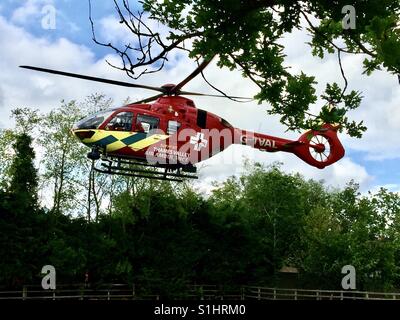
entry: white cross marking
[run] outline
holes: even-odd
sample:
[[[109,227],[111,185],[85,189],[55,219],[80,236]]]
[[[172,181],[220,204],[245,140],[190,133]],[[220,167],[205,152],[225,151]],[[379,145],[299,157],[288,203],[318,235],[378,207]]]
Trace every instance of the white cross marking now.
[[[203,148],[207,146],[208,141],[205,139],[204,138],[204,133],[197,132],[196,136],[192,136],[190,139],[190,144],[192,144],[194,145],[194,149],[195,151],[199,151]]]

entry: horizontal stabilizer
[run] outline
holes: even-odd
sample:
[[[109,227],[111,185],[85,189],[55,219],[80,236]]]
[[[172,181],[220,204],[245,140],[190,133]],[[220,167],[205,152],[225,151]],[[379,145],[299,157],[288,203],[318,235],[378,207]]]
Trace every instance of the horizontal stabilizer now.
[[[292,142],[284,144],[284,147],[294,147],[304,144],[304,142],[302,141],[292,141]]]

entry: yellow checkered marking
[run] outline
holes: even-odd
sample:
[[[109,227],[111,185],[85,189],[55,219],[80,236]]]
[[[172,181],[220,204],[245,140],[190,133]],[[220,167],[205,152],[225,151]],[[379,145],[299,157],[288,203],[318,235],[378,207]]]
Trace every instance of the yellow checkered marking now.
[[[131,148],[135,151],[137,151],[147,147],[160,141],[165,140],[170,136],[167,135],[156,134],[151,136],[137,142],[130,145],[128,146]]]
[[[107,152],[113,152],[123,148],[127,146],[131,148],[133,151],[137,151],[147,147],[160,141],[165,140],[170,136],[168,135],[158,134],[154,134],[150,136],[146,136],[141,133],[133,132],[114,131],[102,130],[90,130],[96,133],[90,138],[83,139],[82,142],[89,145],[96,144],[96,142],[108,140],[112,140],[114,142],[106,143],[105,147]],[[121,141],[125,139],[129,141],[129,138],[132,138],[137,135],[141,135],[144,138],[136,137],[140,139],[130,144]],[[88,131],[86,130],[78,130],[81,131]]]

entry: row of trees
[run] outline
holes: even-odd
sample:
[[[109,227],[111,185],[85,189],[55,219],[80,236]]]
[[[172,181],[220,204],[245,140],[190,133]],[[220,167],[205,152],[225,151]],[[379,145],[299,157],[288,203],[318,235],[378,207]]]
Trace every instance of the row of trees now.
[[[322,183],[282,172],[278,164],[265,168],[259,164],[247,163],[247,172],[240,177],[232,177],[216,185],[210,196],[201,195],[191,185],[90,174],[90,164],[85,158],[86,151],[70,135],[71,124],[82,116],[78,103],[70,102],[45,115],[26,109],[15,109],[16,129],[1,132],[0,245],[0,285],[12,287],[28,283],[40,283],[42,265],[50,264],[56,266],[58,283],[84,282],[86,272],[92,284],[112,282],[136,283],[147,289],[167,294],[179,293],[187,283],[201,283],[232,285],[248,284],[278,286],[283,265],[298,268],[298,286],[313,288],[340,288],[343,266],[351,263],[357,270],[357,289],[393,290],[399,287],[400,245],[400,196],[383,189],[375,194],[361,195],[356,184],[350,183],[342,190],[327,189]],[[108,106],[111,102],[104,97],[96,95],[89,98],[91,110]],[[90,200],[88,196],[89,177],[93,180]],[[35,150],[40,156],[40,165],[35,165]]]
[[[71,129],[77,121],[87,115],[110,107],[113,101],[100,94],[93,94],[80,103],[74,101],[66,102],[62,101],[61,106],[45,114],[41,114],[38,110],[27,108],[17,108],[12,111],[12,115],[15,120],[15,129],[0,130],[0,150],[2,157],[0,167],[0,180],[3,187],[9,186],[11,177],[10,170],[13,156],[13,152],[11,147],[17,136],[24,134],[32,136],[34,149],[38,151],[36,164],[38,168],[39,197],[42,203],[52,211],[68,215],[74,214],[85,215],[89,220],[92,218],[97,219],[106,198],[112,196],[114,189],[112,182],[102,176],[90,176],[91,164],[84,156],[87,152],[86,148],[77,142],[71,133]]]

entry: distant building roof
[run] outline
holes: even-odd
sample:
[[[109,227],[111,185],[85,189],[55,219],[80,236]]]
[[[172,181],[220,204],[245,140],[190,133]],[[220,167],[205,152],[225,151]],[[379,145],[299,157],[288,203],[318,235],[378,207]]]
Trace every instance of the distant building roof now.
[[[284,273],[299,273],[297,268],[288,266],[283,266],[279,271],[279,272]]]

